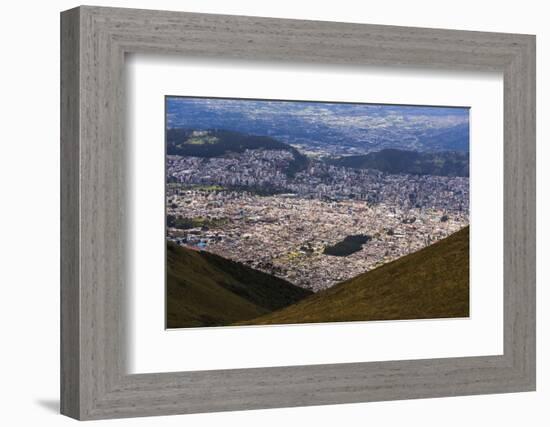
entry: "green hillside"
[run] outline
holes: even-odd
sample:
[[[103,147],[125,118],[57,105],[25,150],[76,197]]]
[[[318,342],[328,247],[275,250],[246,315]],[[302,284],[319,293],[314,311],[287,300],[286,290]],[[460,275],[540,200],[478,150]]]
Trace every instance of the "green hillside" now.
[[[280,310],[239,324],[278,324],[411,319],[469,317],[469,226],[452,235],[423,249],[313,295],[293,305]]]
[[[373,169],[392,174],[397,174],[401,173],[423,175],[456,176],[469,176],[469,154],[465,152],[441,151],[443,152],[424,152],[410,151],[395,149],[385,149],[377,152],[373,152],[363,155],[348,156],[335,159],[329,161],[332,165],[360,169]]]
[[[268,136],[251,135],[233,131],[225,130],[218,130],[196,131],[192,129],[180,128],[172,128],[167,130],[166,137],[167,144],[166,151],[168,155],[173,155],[203,157],[207,158],[224,156],[229,153],[241,153],[247,150],[263,149],[268,150],[279,150],[288,151],[293,155],[293,159],[289,164],[286,171],[287,174],[292,175],[304,169],[308,163],[308,158],[293,147]]]
[[[168,242],[167,247],[167,293],[166,297],[167,313],[167,328],[176,328],[211,326],[223,326],[257,317],[292,304],[310,295],[311,291],[297,287],[286,281],[207,252],[187,249]]]

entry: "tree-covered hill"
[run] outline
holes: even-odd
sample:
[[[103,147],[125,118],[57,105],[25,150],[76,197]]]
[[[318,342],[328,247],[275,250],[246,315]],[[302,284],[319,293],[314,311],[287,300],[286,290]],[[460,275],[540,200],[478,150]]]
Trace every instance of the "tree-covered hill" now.
[[[219,157],[231,153],[241,153],[247,150],[263,149],[266,150],[282,150],[290,152],[294,156],[286,171],[290,176],[305,168],[308,162],[307,157],[302,154],[296,149],[289,145],[267,136],[251,135],[228,130],[197,130],[182,128],[172,128],[167,130],[166,135],[166,151],[168,155],[192,156],[197,157]]]
[[[403,173],[407,174],[428,175],[451,176],[460,176],[465,177],[469,176],[469,154],[466,152],[446,151],[438,152],[424,152],[410,151],[395,149],[386,149],[376,152],[372,152],[365,155],[349,156],[328,160],[332,165],[360,169],[373,169],[392,174],[398,174]]]

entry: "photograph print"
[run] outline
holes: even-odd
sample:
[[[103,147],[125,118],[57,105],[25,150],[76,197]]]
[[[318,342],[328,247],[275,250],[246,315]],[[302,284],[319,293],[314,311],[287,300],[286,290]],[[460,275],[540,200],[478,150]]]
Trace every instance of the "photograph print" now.
[[[469,185],[470,111],[468,107],[432,106],[174,96],[165,96],[166,328],[190,328],[257,325],[308,324],[335,322],[453,318],[469,317]]]

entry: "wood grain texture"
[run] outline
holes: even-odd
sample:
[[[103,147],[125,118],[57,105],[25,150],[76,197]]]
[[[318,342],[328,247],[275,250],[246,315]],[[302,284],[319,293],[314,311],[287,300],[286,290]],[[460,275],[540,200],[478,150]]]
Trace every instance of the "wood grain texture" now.
[[[79,78],[79,10],[72,10],[65,13],[61,22],[61,79],[62,97],[60,116],[62,125],[60,131],[61,140],[60,161],[62,166],[61,179],[61,266],[61,337],[60,342],[61,368],[60,372],[61,398],[61,412],[76,418],[80,413],[80,384],[79,377],[80,369],[79,320],[80,316],[79,260],[79,148]]]
[[[61,385],[62,413],[78,419],[94,419],[281,407],[533,390],[535,386],[535,38],[527,35],[459,31],[140,10],[82,7],[62,13],[62,92],[61,96],[62,136],[62,372]],[[504,160],[505,164],[504,191],[504,355],[496,356],[381,362],[130,375],[126,371],[125,291],[129,274],[126,255],[128,238],[125,222],[127,177],[124,104],[125,100],[124,55],[128,53],[167,53],[196,57],[312,63],[352,67],[383,65],[447,69],[501,71],[504,75]]]

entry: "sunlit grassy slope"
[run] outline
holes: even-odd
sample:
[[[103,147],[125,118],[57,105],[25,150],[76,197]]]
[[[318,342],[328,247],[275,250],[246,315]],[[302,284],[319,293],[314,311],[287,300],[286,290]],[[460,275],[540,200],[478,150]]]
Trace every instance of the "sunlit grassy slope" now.
[[[311,296],[295,304],[258,318],[238,323],[243,324],[281,324],[379,320],[469,317],[469,226],[452,235],[419,251],[403,257]]]
[[[254,318],[292,304],[311,294],[311,292],[295,286],[286,281],[243,265],[206,252],[193,251],[168,242],[167,247],[167,328],[174,328],[212,326],[221,326]]]

